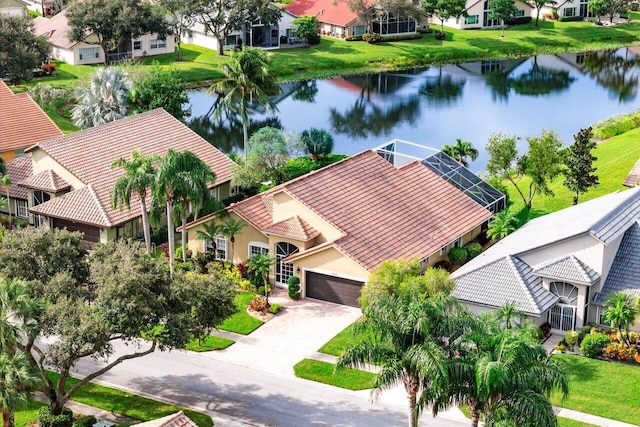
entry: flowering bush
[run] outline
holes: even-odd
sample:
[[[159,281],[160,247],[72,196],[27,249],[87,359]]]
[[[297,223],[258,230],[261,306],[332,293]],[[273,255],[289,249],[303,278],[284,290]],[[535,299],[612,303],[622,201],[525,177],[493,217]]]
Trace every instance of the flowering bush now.
[[[604,350],[603,355],[608,358],[623,361],[627,361],[632,360],[636,356],[637,352],[634,348],[627,347],[623,344],[619,342],[611,342],[606,346]]]

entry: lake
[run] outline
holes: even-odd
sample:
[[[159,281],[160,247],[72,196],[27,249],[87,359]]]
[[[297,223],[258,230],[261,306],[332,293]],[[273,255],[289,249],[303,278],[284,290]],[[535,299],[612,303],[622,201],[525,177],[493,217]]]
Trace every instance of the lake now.
[[[436,148],[454,143],[457,138],[469,141],[480,151],[480,157],[469,166],[475,171],[482,170],[488,158],[483,149],[491,133],[500,132],[521,136],[521,152],[526,149],[525,137],[539,134],[542,130],[549,129],[558,133],[566,144],[570,144],[578,130],[606,118],[639,109],[638,86],[640,74],[640,46],[616,50],[577,54],[549,55],[501,61],[486,61],[385,73],[350,76],[322,80],[300,81],[282,84],[282,93],[272,99],[279,111],[270,114],[258,109],[251,113],[251,130],[267,125],[300,132],[311,127],[327,129],[334,135],[336,153],[353,154],[376,147],[394,138],[406,140]],[[242,150],[242,125],[236,118],[213,119],[216,96],[202,91],[193,91],[189,95],[193,113],[187,124],[206,139],[226,153]]]

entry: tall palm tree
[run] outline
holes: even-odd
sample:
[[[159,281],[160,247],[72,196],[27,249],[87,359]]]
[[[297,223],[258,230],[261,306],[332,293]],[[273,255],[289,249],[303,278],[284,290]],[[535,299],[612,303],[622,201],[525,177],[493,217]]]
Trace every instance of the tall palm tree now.
[[[221,230],[224,235],[228,237],[231,243],[231,251],[230,260],[233,265],[235,250],[235,236],[240,233],[242,229],[247,225],[245,221],[241,219],[235,219],[229,216],[222,224]]]
[[[270,100],[269,96],[279,93],[280,89],[275,78],[271,73],[270,68],[271,62],[269,54],[260,49],[248,48],[244,47],[241,51],[233,53],[229,62],[221,65],[225,78],[209,89],[221,95],[223,100],[218,104],[214,114],[218,118],[226,110],[239,115],[242,119],[243,131],[243,143],[245,159],[247,155],[249,116],[249,108],[251,104],[262,104],[269,110],[277,110],[276,105]]]
[[[134,150],[131,154],[131,159],[128,160],[123,157],[118,158],[111,164],[111,168],[122,168],[125,172],[117,180],[111,193],[111,204],[112,208],[121,207],[126,206],[129,210],[131,207],[131,200],[132,194],[136,196],[141,207],[143,230],[147,254],[151,253],[150,227],[149,214],[147,207],[147,198],[149,194],[153,192],[156,177],[155,164],[160,158],[155,155],[143,156],[138,150]]]
[[[459,137],[454,145],[447,145],[445,144],[442,148],[442,152],[443,152],[451,157],[463,166],[468,167],[469,163],[468,159],[475,160],[479,156],[479,152],[471,143],[467,141],[462,141]]]
[[[72,109],[72,118],[76,127],[87,128],[113,121],[126,116],[128,103],[129,93],[132,87],[132,83],[128,78],[126,71],[120,68],[110,67],[104,67],[97,70],[90,76],[88,86],[78,85],[75,91],[77,103]]]
[[[161,201],[166,202],[166,210],[168,230],[168,238],[170,265],[170,272],[173,276],[175,256],[174,223],[174,204],[182,199],[184,194],[198,189],[207,184],[204,180],[213,175],[209,168],[209,174],[205,171],[210,167],[190,151],[183,151],[179,152],[169,149],[166,154],[160,161],[157,167],[156,179],[154,193],[154,204],[161,205]]]
[[[203,230],[197,230],[196,235],[200,238],[211,242],[213,246],[213,250],[217,259],[217,247],[215,238],[222,233],[222,225],[218,224],[214,221],[203,224]]]
[[[465,312],[456,300],[448,296],[421,298],[415,291],[409,290],[398,295],[378,294],[373,296],[364,310],[364,319],[355,324],[355,333],[364,338],[346,350],[338,362],[338,367],[361,367],[366,364],[376,364],[381,368],[374,380],[373,399],[379,397],[380,393],[399,384],[403,384],[409,400],[409,421],[411,426],[416,426],[422,410],[429,404],[440,400],[442,396],[446,395],[449,384],[449,375],[448,362],[452,356],[449,343],[456,342],[465,330]]]
[[[516,308],[515,302],[507,302],[495,311],[494,312],[495,319],[508,330],[511,329],[514,324],[517,326],[521,325],[526,318],[523,312]]]
[[[251,273],[259,275],[263,280],[266,303],[267,307],[269,307],[269,275],[271,268],[275,263],[276,261],[274,257],[268,254],[262,254],[260,255],[256,255],[250,258],[247,264],[248,270]]]
[[[515,214],[506,209],[495,215],[495,216],[490,222],[488,226],[487,233],[487,237],[491,239],[499,240],[505,237],[511,233],[516,229],[517,218],[516,218]]]
[[[333,136],[327,131],[323,129],[318,129],[313,127],[308,130],[303,131],[300,135],[300,141],[303,145],[307,153],[309,154],[312,161],[317,161],[321,155],[322,156],[330,154],[333,149],[334,143]]]
[[[603,321],[608,322],[614,327],[618,329],[621,340],[626,346],[630,345],[628,338],[628,327],[633,324],[640,313],[638,311],[637,306],[629,295],[623,292],[619,292],[609,297],[605,303],[606,310],[602,314]]]
[[[457,347],[457,354],[450,364],[450,396],[455,403],[467,405],[471,411],[471,427],[477,427],[482,415],[486,426],[513,425],[525,427],[548,426],[557,426],[557,420],[549,399],[550,393],[558,389],[565,397],[568,393],[568,376],[561,362],[548,356],[545,349],[531,337],[529,329],[496,330],[495,320],[486,316],[478,319],[478,328],[465,336]],[[440,401],[435,408],[440,409],[443,405]]]

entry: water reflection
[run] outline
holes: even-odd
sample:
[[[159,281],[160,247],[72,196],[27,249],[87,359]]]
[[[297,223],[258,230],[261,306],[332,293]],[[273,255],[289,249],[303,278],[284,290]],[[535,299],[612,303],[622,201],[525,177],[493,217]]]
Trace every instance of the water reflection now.
[[[334,133],[336,152],[352,154],[377,146],[392,138],[409,140],[435,147],[453,143],[457,138],[470,141],[481,151],[479,158],[471,164],[472,169],[483,169],[487,156],[482,150],[491,132],[515,133],[523,137],[538,134],[545,129],[553,129],[567,142],[581,128],[608,117],[637,109],[640,47],[583,54],[548,55],[502,61],[487,61],[386,73],[353,76],[324,80],[299,81],[283,84],[281,93],[272,100],[279,107],[275,116],[256,106],[251,113],[252,131],[266,125],[288,129],[300,132],[311,127],[328,129]],[[242,125],[236,117],[213,120],[215,96],[193,91],[190,95],[193,112],[189,125],[206,139],[226,152],[242,150]]]

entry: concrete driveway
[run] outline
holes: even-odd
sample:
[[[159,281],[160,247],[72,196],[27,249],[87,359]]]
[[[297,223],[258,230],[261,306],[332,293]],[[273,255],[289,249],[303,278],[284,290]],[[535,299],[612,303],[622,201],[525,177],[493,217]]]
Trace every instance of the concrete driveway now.
[[[297,301],[290,300],[285,290],[277,288],[269,302],[281,304],[284,308],[278,315],[247,336],[220,331],[214,333],[234,340],[236,343],[224,350],[200,354],[205,357],[278,375],[293,377],[293,365],[313,354],[330,339],[361,316],[361,309],[312,299],[304,299]]]

